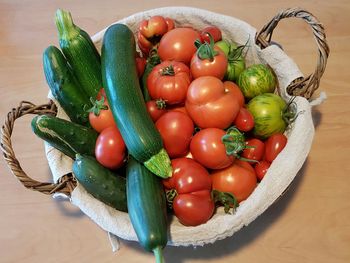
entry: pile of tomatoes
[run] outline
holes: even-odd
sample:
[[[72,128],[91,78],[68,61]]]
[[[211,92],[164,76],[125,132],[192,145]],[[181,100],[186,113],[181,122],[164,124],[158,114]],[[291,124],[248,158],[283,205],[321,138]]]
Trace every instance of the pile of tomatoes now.
[[[265,65],[255,65],[246,69],[244,55],[245,46],[239,46],[222,39],[222,33],[218,27],[211,25],[200,30],[190,27],[176,27],[173,19],[160,16],[155,16],[140,23],[137,35],[137,44],[142,53],[136,59],[138,74],[142,83],[147,109],[162,138],[164,147],[172,161],[173,176],[163,181],[169,203],[180,222],[188,227],[206,223],[215,212],[216,205],[225,205],[227,211],[249,197],[264,176],[271,163],[283,149],[287,142],[287,138],[283,133],[286,125],[278,129],[272,129],[268,135],[260,136],[255,132],[257,118],[247,106],[250,100],[262,93],[273,93],[275,87],[274,76]],[[126,147],[114,122],[102,89],[99,97],[98,114],[92,110],[90,114],[91,125],[100,132],[96,145],[96,157],[99,162],[110,169],[117,169],[125,164]],[[246,87],[247,83],[253,85],[259,77],[268,83],[257,87]],[[283,112],[284,108],[278,109],[273,105],[272,110]],[[255,74],[251,67],[255,66],[260,69]],[[239,75],[250,77],[248,81]]]

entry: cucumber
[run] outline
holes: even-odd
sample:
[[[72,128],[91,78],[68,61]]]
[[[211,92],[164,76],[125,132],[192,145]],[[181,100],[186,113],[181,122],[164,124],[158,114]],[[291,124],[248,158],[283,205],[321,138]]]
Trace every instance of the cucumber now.
[[[131,157],[127,165],[126,174],[127,203],[130,219],[139,241],[142,247],[146,250],[154,253],[156,258],[156,262],[163,262],[162,252],[167,243],[167,230],[168,226],[167,221],[167,213],[166,198],[161,179],[153,174],[143,165]]]
[[[33,131],[37,136],[46,141],[51,145],[73,159],[77,153],[89,155],[94,156],[95,146],[96,141],[99,134],[91,128],[86,127],[69,121],[52,116],[48,115],[38,115],[32,119],[31,126]]]
[[[132,32],[126,25],[120,24],[114,24],[108,28],[104,35],[101,54],[101,59],[103,86],[105,89],[108,100],[110,106],[115,120],[128,149],[129,153],[137,160],[142,163],[155,174],[161,177],[166,178],[172,176],[172,170],[169,156],[163,147],[162,139],[151,118],[148,113],[138,79],[135,58],[136,49],[134,36]]]
[[[73,73],[69,65],[61,51],[56,46],[50,46],[43,52],[43,65],[45,77],[49,87],[55,99],[56,99],[72,121],[79,124],[89,126],[88,113],[86,110],[92,107],[92,104],[89,97],[82,89],[79,83]]]
[[[73,173],[78,182],[83,186],[85,190],[97,199],[106,204],[120,211],[128,212],[127,211],[126,184],[126,178],[119,175],[102,166],[94,157],[82,155],[78,154],[73,164]]]
[[[74,24],[71,13],[63,10],[59,9],[57,11],[55,20],[58,31],[60,48],[72,67],[75,74],[79,82],[89,97],[96,98],[97,94],[102,87],[101,64],[100,56],[88,33]]]

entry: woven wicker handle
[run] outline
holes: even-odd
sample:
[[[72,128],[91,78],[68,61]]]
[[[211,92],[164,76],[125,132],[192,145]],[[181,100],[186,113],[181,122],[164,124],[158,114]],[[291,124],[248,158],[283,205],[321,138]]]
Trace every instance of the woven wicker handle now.
[[[316,17],[309,12],[298,8],[290,8],[282,11],[278,14],[267,24],[263,27],[256,37],[256,44],[262,48],[269,47],[272,36],[273,31],[276,27],[279,21],[285,18],[300,18],[307,22],[311,26],[315,41],[316,41],[318,49],[318,56],[317,65],[314,73],[304,78],[301,78],[294,81],[287,87],[287,92],[291,95],[295,95],[302,96],[308,99],[310,98],[314,92],[319,86],[321,78],[325,70],[327,60],[329,53],[329,47],[326,41],[326,37],[324,28],[322,24],[316,19]]]
[[[40,192],[46,194],[62,193],[69,196],[76,184],[74,179],[72,175],[70,174],[63,176],[57,184],[51,183],[45,183],[39,182],[31,178],[24,172],[19,163],[16,157],[12,146],[11,137],[16,119],[28,114],[35,114],[39,115],[44,114],[49,114],[56,115],[57,110],[55,104],[51,101],[46,104],[37,106],[30,102],[24,101],[23,100],[17,108],[13,108],[8,114],[4,124],[1,130],[1,149],[3,153],[4,158],[12,172],[17,178],[26,188]]]

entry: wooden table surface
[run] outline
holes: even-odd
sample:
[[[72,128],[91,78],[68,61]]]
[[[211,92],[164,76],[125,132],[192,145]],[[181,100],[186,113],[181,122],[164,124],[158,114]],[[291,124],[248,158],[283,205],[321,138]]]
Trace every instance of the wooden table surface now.
[[[350,2],[346,0],[320,1],[268,0],[234,1],[162,1],[158,0],[140,1],[131,0],[125,1],[46,1],[0,0],[0,116],[2,122],[7,112],[22,100],[27,100],[37,104],[46,103],[48,90],[42,70],[42,52],[50,44],[58,45],[54,17],[55,9],[61,8],[71,11],[76,23],[85,29],[88,33],[93,34],[112,22],[136,12],[163,6],[180,5],[198,7],[239,18],[259,29],[283,8],[299,6],[311,12],[324,24],[331,51],[327,67],[318,91],[325,91],[328,98],[324,103],[313,110],[316,129],[316,133],[309,157],[287,193],[254,222],[230,238],[202,247],[166,247],[165,252],[165,262],[350,262],[350,167],[349,163],[350,149],[349,87],[350,31]],[[0,262],[153,262],[153,256],[145,251],[135,242],[121,241],[121,248],[117,253],[113,253],[106,233],[102,230],[78,209],[68,202],[25,189],[10,172],[2,158],[0,164]],[[282,44],[288,55],[293,58],[305,74],[312,73],[316,63],[316,46],[308,26],[297,19],[291,19],[280,23],[274,34],[274,39]],[[24,117],[16,122],[13,138],[15,152],[23,168],[31,176],[40,181],[51,181],[50,172],[46,161],[42,142],[31,133],[29,122],[32,117]]]

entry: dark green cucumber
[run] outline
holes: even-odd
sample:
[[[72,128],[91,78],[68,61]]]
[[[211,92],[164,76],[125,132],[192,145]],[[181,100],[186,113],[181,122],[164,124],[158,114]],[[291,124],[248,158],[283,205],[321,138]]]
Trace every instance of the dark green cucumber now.
[[[56,13],[56,24],[58,31],[60,48],[72,67],[77,78],[83,88],[89,97],[96,98],[97,93],[102,87],[101,64],[100,56],[90,37],[87,32],[75,25],[70,12],[58,9]]]
[[[156,258],[156,262],[163,262],[162,250],[166,246],[168,238],[167,233],[168,226],[167,219],[167,210],[165,193],[161,179],[153,174],[143,165],[131,157],[127,165],[126,176],[127,200],[129,215],[132,224],[141,245],[146,250],[154,253]]]
[[[132,32],[126,25],[120,24],[114,24],[108,28],[104,35],[101,54],[101,59],[103,86],[105,89],[109,104],[116,122],[130,154],[137,160],[142,163],[155,174],[165,178],[171,176],[172,170],[170,160],[168,155],[163,147],[162,140],[160,135],[148,113],[140,86],[137,74],[135,58],[136,49],[134,36]]]
[[[77,153],[81,154],[85,154],[89,155],[94,156],[95,146],[98,135],[98,133],[91,128],[86,127],[69,121],[52,116],[48,115],[38,115],[32,119],[31,126],[33,131],[37,136],[46,141],[55,148],[59,150],[68,156],[74,159]]]
[[[54,46],[50,46],[43,52],[43,61],[44,73],[49,87],[55,99],[56,99],[72,121],[79,124],[89,126],[88,113],[86,109],[93,107],[89,97],[82,89],[64,56],[58,48]]]
[[[126,182],[126,178],[117,174],[102,166],[94,157],[82,155],[78,154],[73,164],[73,172],[75,176],[79,183],[83,186],[85,190],[97,199],[110,206],[120,211],[128,212],[127,211]]]

